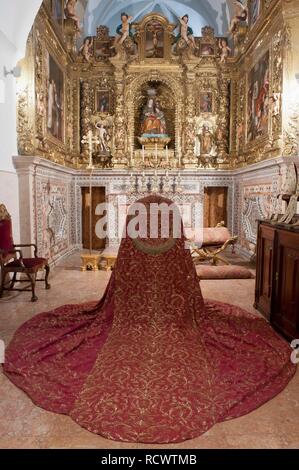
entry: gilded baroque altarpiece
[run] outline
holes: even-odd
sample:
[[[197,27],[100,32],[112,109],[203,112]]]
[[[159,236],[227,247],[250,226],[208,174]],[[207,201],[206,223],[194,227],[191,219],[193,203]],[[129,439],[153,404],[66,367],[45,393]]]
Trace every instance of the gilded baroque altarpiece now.
[[[233,38],[239,45],[224,62],[220,58],[219,40],[209,26],[203,28],[201,37],[195,37],[196,49],[191,49],[181,38],[177,40],[174,33],[175,25],[159,14],[149,14],[133,26],[134,35],[127,38],[122,46],[113,49],[113,39],[106,26],[99,26],[94,37],[85,38],[80,48],[76,46],[76,31],[67,19],[61,32],[45,3],[40,10],[28,40],[27,53],[22,65],[24,73],[18,84],[18,134],[19,154],[42,156],[60,164],[82,169],[88,162],[89,147],[81,143],[82,138],[90,130],[99,137],[100,143],[93,151],[94,164],[99,168],[204,168],[231,168],[282,155],[293,155],[297,152],[298,100],[291,99],[293,110],[287,110],[285,101],[289,75],[295,66],[292,51],[299,30],[293,20],[299,10],[293,0],[264,0],[258,10],[254,4],[251,9],[257,15],[245,34]],[[155,94],[155,106],[159,107],[167,129],[164,145],[157,141],[141,139],[142,110],[149,99],[149,89]]]
[[[76,47],[77,35],[69,20],[64,20],[64,27],[59,27],[52,17],[46,3],[41,7],[28,40],[27,53],[22,65],[24,72],[18,84],[18,133],[19,155],[38,155],[64,165],[82,169],[88,162],[89,147],[81,143],[82,138],[90,130],[99,137],[100,143],[93,150],[94,165],[99,168],[139,169],[144,168],[231,168],[282,155],[294,155],[298,150],[298,99],[290,98],[289,78],[297,64],[293,52],[298,33],[298,26],[294,19],[298,13],[298,5],[292,0],[265,0],[259,5],[250,7],[254,18],[244,34],[233,38],[238,45],[225,61],[221,61],[219,43],[212,28],[208,26],[202,29],[202,36],[195,38],[197,48],[193,49],[174,35],[175,25],[159,14],[148,14],[133,26],[134,35],[128,37],[121,47],[113,48],[113,37],[106,26],[99,26],[94,37],[85,38],[81,47]],[[150,100],[150,89],[154,95],[155,104],[167,129],[165,141],[143,140],[141,129],[143,117],[142,111]]]
[[[299,95],[295,75],[299,70],[299,57],[295,49],[299,41],[299,2],[295,0],[261,0],[258,6],[249,2],[252,19],[237,28],[237,33],[230,42],[231,52],[222,62],[218,38],[212,28],[207,25],[195,39],[195,48],[188,47],[175,33],[175,25],[159,14],[149,14],[133,25],[133,35],[127,38],[122,47],[113,48],[116,34],[100,24],[93,37],[79,39],[71,19],[58,23],[51,15],[46,1],[40,10],[28,39],[26,58],[22,62],[22,75],[18,82],[18,139],[19,155],[46,159],[52,169],[42,181],[36,180],[36,214],[41,213],[46,226],[52,228],[59,222],[59,237],[53,245],[52,231],[43,231],[48,237],[42,244],[55,247],[53,257],[65,252],[75,243],[80,245],[80,187],[90,180],[87,172],[78,186],[73,186],[78,174],[83,176],[89,161],[89,147],[81,141],[91,130],[98,142],[92,149],[92,159],[97,173],[93,177],[94,184],[106,186],[107,201],[128,192],[130,173],[136,175],[141,188],[144,169],[150,175],[173,170],[171,178],[177,179],[180,171],[182,191],[178,198],[184,200],[193,191],[201,197],[206,185],[229,186],[229,226],[234,233],[239,235],[240,244],[246,251],[253,251],[256,233],[255,220],[271,212],[274,198],[277,193],[285,158],[298,155]],[[61,174],[61,166],[72,173],[71,182],[67,183]],[[50,202],[45,213],[38,206],[43,199]],[[191,192],[192,178],[197,180]],[[79,232],[73,237],[74,226]]]

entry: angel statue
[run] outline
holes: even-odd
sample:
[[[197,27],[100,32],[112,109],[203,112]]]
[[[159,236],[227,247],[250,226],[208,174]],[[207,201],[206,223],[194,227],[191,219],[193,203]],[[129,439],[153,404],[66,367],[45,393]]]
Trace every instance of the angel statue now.
[[[113,49],[122,45],[126,39],[132,35],[131,30],[131,25],[130,23],[133,18],[133,17],[128,15],[128,14],[124,12],[122,13],[121,14],[121,25],[118,26],[116,31],[117,33],[113,46],[110,47]]]
[[[65,12],[65,16],[67,19],[71,19],[75,22],[77,30],[79,33],[81,30],[80,19],[77,15],[75,9],[77,2],[77,0],[67,0],[64,12]]]
[[[92,48],[93,44],[93,38],[91,37],[86,37],[84,40],[83,45],[80,47],[79,51],[79,55],[81,55],[86,62],[90,62],[93,54]]]
[[[181,38],[185,41],[187,45],[195,49],[197,49],[197,47],[193,33],[192,27],[188,26],[189,19],[189,15],[185,14],[183,17],[179,18],[180,26],[180,32],[176,38],[176,42],[178,42]]]
[[[219,48],[221,52],[220,53],[220,63],[226,63],[228,57],[231,52],[231,48],[228,45],[227,39],[226,38],[222,38],[220,39],[219,40]]]
[[[248,11],[247,0],[245,0],[245,4],[240,1],[237,0],[234,2],[235,6],[235,15],[231,20],[229,29],[229,33],[233,35],[237,32],[236,31],[237,26],[240,22],[247,21],[248,15]]]

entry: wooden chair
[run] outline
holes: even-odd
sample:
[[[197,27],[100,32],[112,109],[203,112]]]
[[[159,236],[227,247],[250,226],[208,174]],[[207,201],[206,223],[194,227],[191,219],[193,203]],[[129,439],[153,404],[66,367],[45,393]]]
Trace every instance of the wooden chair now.
[[[37,254],[37,246],[34,244],[25,244],[17,245],[13,243],[11,218],[4,204],[0,204],[0,267],[1,271],[0,292],[0,299],[3,295],[4,290],[13,291],[31,291],[32,293],[31,301],[35,303],[38,299],[35,293],[35,287],[36,281],[45,281],[45,289],[50,289],[50,285],[48,282],[48,278],[50,270],[47,258],[39,258]],[[34,247],[34,258],[24,258],[21,249],[26,247]],[[14,286],[16,282],[28,282],[29,280],[31,288],[15,288]],[[45,268],[45,279],[37,279],[37,272]],[[24,274],[27,278],[17,280],[17,273]],[[11,273],[12,275],[11,280],[6,284],[7,275]]]
[[[224,222],[220,222],[216,227],[212,228],[203,228],[203,239],[201,247],[193,246],[191,248],[191,255],[193,256],[193,260],[195,264],[206,261],[211,261],[212,265],[217,265],[217,262],[220,261],[225,264],[229,266],[229,262],[227,260],[220,256],[230,244],[233,248],[239,238],[236,236],[232,236],[229,231],[225,226]]]

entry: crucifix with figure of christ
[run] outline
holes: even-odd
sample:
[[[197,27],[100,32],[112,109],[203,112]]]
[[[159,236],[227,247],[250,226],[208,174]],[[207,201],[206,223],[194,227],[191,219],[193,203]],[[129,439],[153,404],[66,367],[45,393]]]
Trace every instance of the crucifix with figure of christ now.
[[[92,269],[94,271],[98,271],[98,266],[100,255],[92,253],[92,180],[91,176],[94,169],[92,153],[93,154],[93,146],[99,144],[99,140],[96,135],[95,137],[90,129],[87,134],[82,137],[81,143],[85,145],[88,144],[89,156],[89,163],[86,170],[90,170],[89,189],[89,254],[84,253],[81,255],[82,263],[81,270],[84,271]]]

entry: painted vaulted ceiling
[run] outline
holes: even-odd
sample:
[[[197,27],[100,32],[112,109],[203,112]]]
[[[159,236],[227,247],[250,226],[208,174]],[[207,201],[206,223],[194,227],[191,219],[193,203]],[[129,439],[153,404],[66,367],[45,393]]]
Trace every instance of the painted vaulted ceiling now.
[[[196,35],[200,35],[202,27],[208,25],[212,26],[217,34],[222,35],[226,34],[233,7],[233,0],[88,0],[85,12],[85,33],[88,35],[94,35],[97,26],[101,24],[107,25],[110,29],[111,34],[114,34],[116,28],[120,22],[120,15],[123,11],[134,17],[132,21],[137,21],[145,15],[153,11],[161,13],[171,21],[177,24],[177,17],[185,14],[189,14],[189,22]]]

